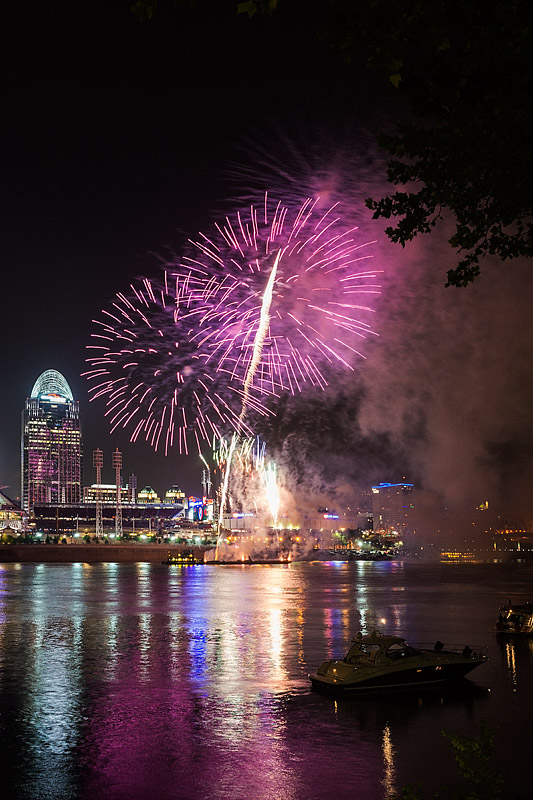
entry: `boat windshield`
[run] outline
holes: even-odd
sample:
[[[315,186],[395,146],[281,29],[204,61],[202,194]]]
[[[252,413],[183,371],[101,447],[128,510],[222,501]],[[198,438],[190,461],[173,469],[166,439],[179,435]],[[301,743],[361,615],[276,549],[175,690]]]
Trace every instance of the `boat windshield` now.
[[[379,644],[368,644],[357,641],[349,650],[344,660],[348,663],[353,663],[362,660],[366,662],[370,660],[374,660],[375,657],[380,648]]]
[[[417,651],[406,643],[395,643],[391,645],[388,649],[386,654],[388,658],[395,660],[417,655]]]
[[[366,644],[362,643],[360,647],[361,653],[368,655],[374,658],[377,653],[380,650],[380,646],[376,644]]]

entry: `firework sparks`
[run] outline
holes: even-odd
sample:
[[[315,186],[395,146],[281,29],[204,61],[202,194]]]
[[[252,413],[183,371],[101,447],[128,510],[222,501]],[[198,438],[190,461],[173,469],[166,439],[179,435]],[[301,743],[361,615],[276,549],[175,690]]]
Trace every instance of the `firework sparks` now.
[[[239,438],[252,436],[252,423],[246,420],[255,414],[275,415],[269,398],[302,391],[307,384],[325,388],[330,372],[340,368],[352,370],[355,358],[364,357],[359,346],[371,331],[369,297],[379,292],[375,270],[369,267],[368,243],[358,241],[355,228],[344,228],[337,205],[320,212],[318,200],[307,199],[300,207],[291,210],[279,202],[272,204],[266,195],[261,209],[253,207],[216,226],[212,236],[199,235],[193,250],[175,266],[169,265],[161,280],[143,280],[118,295],[95,325],[85,377],[90,381],[90,399],[105,398],[111,432],[120,427],[129,429],[131,442],[141,437],[166,453],[174,446],[186,454],[194,443],[200,454],[203,442],[234,432]]]
[[[238,212],[233,220],[227,217],[224,224],[217,224],[211,237],[202,236],[193,244],[198,252],[183,259],[182,267],[193,266],[207,272],[220,274],[220,279],[213,286],[206,318],[209,322],[210,332],[198,334],[216,371],[224,373],[242,389],[243,406],[248,403],[248,393],[253,386],[259,394],[277,395],[281,392],[299,393],[307,383],[325,388],[330,372],[340,367],[352,370],[355,358],[364,358],[361,348],[364,339],[374,334],[369,321],[373,311],[369,304],[372,295],[378,294],[377,271],[370,266],[369,242],[358,241],[357,228],[344,228],[337,203],[323,213],[317,199],[308,199],[293,212],[279,202],[272,205],[265,194],[263,208],[252,207],[245,213]]]
[[[274,462],[269,462],[265,467],[262,474],[266,497],[271,516],[272,516],[272,526],[276,527],[278,522],[278,518],[280,502],[280,497],[277,476],[276,466]]]
[[[162,282],[145,280],[138,285],[132,284],[128,293],[118,293],[110,310],[103,310],[101,319],[93,321],[97,329],[88,348],[92,355],[86,360],[91,368],[82,374],[92,383],[89,390],[90,399],[105,398],[111,432],[120,427],[129,428],[131,442],[143,437],[156,450],[162,447],[167,454],[171,447],[177,445],[180,452],[189,453],[190,437],[201,454],[201,443],[223,435],[228,429],[251,434],[244,420],[239,418],[244,390],[237,386],[229,391],[227,378],[206,365],[207,355],[198,345],[193,336],[202,325],[197,321],[208,311],[210,283],[208,275],[190,270],[182,274],[165,272]],[[260,413],[268,413],[249,391],[249,405]],[[201,330],[209,330],[207,323]]]
[[[261,359],[265,338],[267,334],[270,322],[270,309],[272,301],[273,288],[281,252],[278,250],[267,284],[263,298],[258,327],[254,343],[252,357],[249,363],[244,381],[244,393],[240,419],[243,420],[246,412],[247,404],[253,380]]]
[[[270,524],[275,528],[278,522],[280,502],[280,494],[276,464],[272,460],[267,461],[265,456],[266,444],[257,437],[242,439],[233,434],[230,439],[224,438],[213,444],[213,459],[217,465],[222,476],[222,483],[220,487],[220,512],[218,522],[218,535],[215,559],[218,558],[218,551],[225,538],[222,527],[224,513],[233,508],[237,500],[237,507],[255,510],[261,520],[267,510],[270,516]]]

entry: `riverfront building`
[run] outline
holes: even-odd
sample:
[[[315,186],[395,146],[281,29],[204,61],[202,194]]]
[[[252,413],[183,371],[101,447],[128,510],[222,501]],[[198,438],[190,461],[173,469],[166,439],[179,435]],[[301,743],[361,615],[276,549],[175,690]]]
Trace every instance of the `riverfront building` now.
[[[44,503],[80,503],[82,495],[82,438],[79,403],[75,401],[68,383],[61,373],[54,370],[47,370],[41,374],[35,383],[22,413],[21,462],[21,492],[22,508],[30,513],[35,506]]]
[[[413,490],[413,484],[407,483],[382,483],[372,487],[373,528],[375,533],[396,534],[400,535],[404,533],[408,523],[409,511],[413,508],[411,494]]]
[[[27,519],[28,515],[2,491],[0,491],[0,532],[8,530],[18,533],[26,529],[27,525]]]

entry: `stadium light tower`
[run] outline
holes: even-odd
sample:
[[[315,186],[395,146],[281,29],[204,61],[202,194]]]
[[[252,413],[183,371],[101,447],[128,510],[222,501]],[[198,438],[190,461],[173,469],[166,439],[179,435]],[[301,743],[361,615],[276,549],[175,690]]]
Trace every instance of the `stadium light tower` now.
[[[115,527],[115,534],[117,538],[121,538],[123,533],[121,499],[121,489],[122,454],[117,447],[112,456],[112,463],[116,476],[116,504]]]
[[[97,538],[103,536],[103,521],[102,508],[101,485],[101,474],[103,466],[103,451],[99,449],[93,450],[93,466],[96,470],[96,506],[95,533]]]

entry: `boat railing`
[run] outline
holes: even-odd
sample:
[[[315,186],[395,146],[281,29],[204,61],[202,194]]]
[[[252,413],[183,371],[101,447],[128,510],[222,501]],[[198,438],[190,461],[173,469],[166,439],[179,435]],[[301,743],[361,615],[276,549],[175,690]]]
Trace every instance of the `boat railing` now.
[[[476,645],[466,645],[463,643],[445,643],[439,641],[431,643],[411,643],[411,646],[415,649],[427,652],[461,654],[467,657],[487,656],[488,650],[488,646]]]

